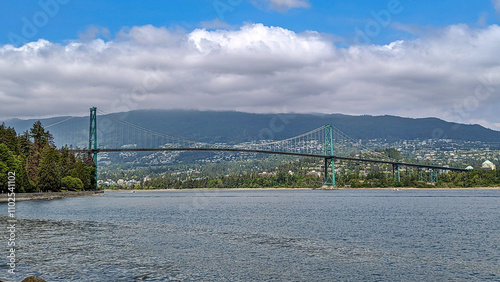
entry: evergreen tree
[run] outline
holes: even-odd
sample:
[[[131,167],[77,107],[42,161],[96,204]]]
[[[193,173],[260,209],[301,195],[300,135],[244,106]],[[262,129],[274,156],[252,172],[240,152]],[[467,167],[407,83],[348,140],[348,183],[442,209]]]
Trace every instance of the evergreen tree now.
[[[18,169],[16,172],[16,183],[19,188],[19,192],[23,193],[24,192],[32,192],[35,190],[34,188],[29,181],[28,174],[27,176],[26,162],[26,158],[23,154],[19,156],[20,159]]]
[[[75,168],[77,161],[77,157],[66,148],[59,150],[54,147],[52,135],[43,128],[40,121],[34,123],[33,127],[29,130],[18,136],[13,128],[6,128],[4,124],[0,125],[0,191],[6,192],[7,186],[8,171],[12,171],[16,173],[16,187],[18,192],[53,191],[58,191],[61,187],[61,179],[72,174]],[[95,169],[91,160],[86,155],[79,159],[80,167],[76,170],[79,176],[78,180],[67,178],[65,182],[75,189],[80,189],[85,181],[87,189],[93,188],[94,182]]]
[[[9,168],[6,164],[1,161],[0,162],[0,193],[7,193],[8,191],[8,176]]]
[[[80,179],[82,182],[85,190],[90,190],[92,182],[91,181],[91,175],[89,171],[87,170],[85,165],[83,161],[82,160],[78,160],[75,164],[73,169],[71,173],[71,177]]]
[[[22,134],[18,136],[18,141],[20,153],[22,155],[27,156],[30,154],[31,146],[30,136],[28,131],[26,131]]]
[[[62,177],[71,176],[72,170],[74,169],[76,161],[75,154],[70,152],[67,146],[66,146],[60,150],[60,161],[61,175]]]
[[[47,145],[54,145],[53,142],[53,138],[51,134],[47,131],[45,129],[42,125],[40,121],[38,121],[33,124],[33,126],[30,130],[30,137],[34,139],[34,144],[37,148],[41,148],[42,149]]]
[[[19,148],[17,140],[17,135],[15,129],[10,127],[6,128],[4,124],[3,123],[0,127],[0,143],[1,143],[5,144],[10,151],[15,155],[19,155]]]
[[[40,161],[41,156],[40,152],[37,151],[39,150],[31,150],[29,155],[26,159],[26,168],[28,180],[29,181],[31,186],[37,186],[39,178],[39,169],[38,169]]]
[[[5,144],[1,143],[0,146],[0,187],[2,193],[6,193],[8,186],[8,172],[17,172],[19,167],[19,162]]]
[[[38,191],[59,191],[61,187],[61,178],[59,164],[59,156],[57,150],[47,144],[44,148],[41,155],[40,164],[38,168],[38,178],[39,176],[37,187]]]

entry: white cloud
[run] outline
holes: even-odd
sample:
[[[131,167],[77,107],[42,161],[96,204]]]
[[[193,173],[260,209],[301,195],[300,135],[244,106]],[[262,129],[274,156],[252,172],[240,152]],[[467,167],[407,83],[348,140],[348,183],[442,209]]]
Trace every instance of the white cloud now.
[[[84,41],[91,40],[98,38],[100,36],[105,37],[103,38],[109,39],[110,37],[110,31],[106,28],[101,27],[97,26],[89,26],[85,32],[79,33],[79,38]]]
[[[297,8],[309,8],[310,6],[309,0],[258,0],[264,2],[272,9],[280,11],[286,11],[290,9]],[[257,2],[253,2],[257,4],[259,3]]]
[[[289,111],[358,114],[389,114],[414,117],[434,116],[464,123],[479,122],[484,125],[499,129],[500,87],[500,58],[497,54],[500,43],[500,26],[494,25],[480,29],[472,29],[464,25],[451,26],[413,41],[397,41],[387,45],[352,46],[346,49],[338,49],[324,36],[316,32],[298,33],[279,27],[270,27],[259,24],[247,24],[236,30],[222,30],[210,31],[202,29],[187,32],[149,26],[134,27],[121,31],[114,40],[76,41],[63,45],[41,40],[16,48],[9,45],[0,46],[0,119],[23,116],[28,117],[85,113],[94,105],[107,112],[147,108],[185,108],[207,110],[236,110],[252,112],[276,112],[286,107]]]
[[[492,0],[492,1],[497,12],[500,13],[500,0]]]

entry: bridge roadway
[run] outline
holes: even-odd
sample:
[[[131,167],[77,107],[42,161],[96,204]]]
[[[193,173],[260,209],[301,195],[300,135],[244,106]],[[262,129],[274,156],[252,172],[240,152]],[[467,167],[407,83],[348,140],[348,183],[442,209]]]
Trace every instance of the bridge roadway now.
[[[210,151],[233,152],[260,153],[282,155],[297,156],[317,158],[328,159],[334,159],[358,162],[373,163],[388,164],[393,165],[393,167],[399,166],[414,167],[418,168],[435,169],[451,171],[456,171],[467,172],[467,170],[458,168],[443,167],[431,165],[414,164],[392,161],[387,161],[368,159],[347,157],[329,156],[313,154],[288,152],[272,151],[248,149],[228,148],[123,148],[121,149],[98,149],[94,150],[84,149],[75,149],[69,151],[84,153],[114,152],[146,152],[169,151]]]

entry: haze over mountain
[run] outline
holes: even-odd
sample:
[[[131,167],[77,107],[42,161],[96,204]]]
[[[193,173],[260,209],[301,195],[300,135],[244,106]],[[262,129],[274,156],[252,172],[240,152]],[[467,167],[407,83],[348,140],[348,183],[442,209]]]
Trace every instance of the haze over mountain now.
[[[215,142],[237,143],[256,140],[267,139],[281,140],[307,132],[326,124],[331,124],[353,139],[385,139],[390,142],[401,140],[448,139],[467,141],[500,142],[500,132],[485,128],[479,125],[466,125],[448,122],[435,118],[426,118],[416,119],[391,116],[354,116],[339,114],[258,114],[238,112],[197,111],[187,110],[138,110],[128,112],[97,116],[100,128],[105,123],[113,119],[120,119],[138,126],[162,133],[195,141],[216,143]],[[65,130],[58,130],[56,125],[48,129],[54,133],[55,141],[59,146],[58,139],[62,139],[79,131],[83,145],[88,138],[89,117],[76,117],[64,123]],[[5,121],[6,126],[13,126],[18,133],[29,129],[36,120],[32,119],[28,120],[13,119]],[[55,117],[41,120],[45,126],[67,119],[69,117]],[[135,140],[130,140],[130,144],[139,143]]]

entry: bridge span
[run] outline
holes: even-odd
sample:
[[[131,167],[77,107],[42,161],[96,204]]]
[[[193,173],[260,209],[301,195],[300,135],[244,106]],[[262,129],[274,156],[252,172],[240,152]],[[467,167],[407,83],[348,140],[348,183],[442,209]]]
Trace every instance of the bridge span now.
[[[335,156],[327,156],[319,154],[313,154],[289,152],[248,149],[224,148],[132,148],[110,149],[103,148],[94,150],[84,149],[75,149],[69,150],[74,152],[83,153],[120,152],[147,152],[170,151],[203,151],[226,152],[238,152],[270,154],[306,157],[326,159],[333,159],[358,162],[367,163],[387,164],[395,166],[402,166],[428,169],[432,169],[448,171],[454,171],[465,172],[469,171],[465,169],[431,165],[409,163],[392,161],[378,160],[371,159]]]
[[[69,151],[92,154],[97,170],[97,153],[112,152],[150,152],[173,151],[201,151],[269,154],[305,157],[324,159],[324,186],[336,186],[334,164],[335,160],[340,160],[363,163],[386,164],[392,166],[393,177],[400,182],[400,167],[406,167],[430,170],[432,178],[437,182],[438,171],[453,171],[468,172],[464,169],[435,165],[409,163],[383,159],[359,158],[353,157],[349,154],[345,157],[334,153],[334,143],[345,150],[347,143],[353,144],[358,142],[329,124],[300,135],[284,140],[241,145],[213,144],[192,141],[181,138],[174,137],[147,129],[116,118],[106,117],[136,130],[131,135],[130,130],[121,130],[122,134],[127,131],[132,137],[141,136],[147,134],[159,140],[155,147],[141,146],[145,148],[125,148],[125,144],[108,145],[100,148],[97,141],[98,132],[106,132],[106,130],[99,131],[97,121],[97,108],[93,107],[90,111],[90,121],[88,145],[88,149],[73,149]],[[133,142],[131,136],[117,135],[120,131],[114,126],[115,137],[111,140],[123,140]]]

